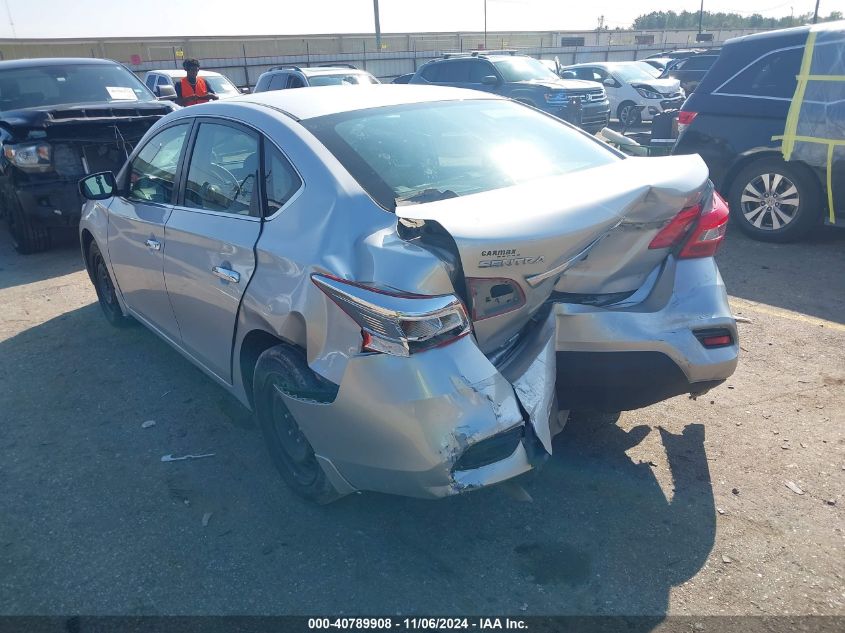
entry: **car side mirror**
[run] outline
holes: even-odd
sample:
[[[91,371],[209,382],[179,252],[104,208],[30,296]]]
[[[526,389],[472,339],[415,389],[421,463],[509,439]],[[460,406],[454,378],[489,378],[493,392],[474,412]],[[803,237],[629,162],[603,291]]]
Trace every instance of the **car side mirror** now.
[[[482,85],[497,85],[499,82],[499,78],[494,75],[488,75],[483,77],[481,81]]]
[[[563,79],[577,79],[576,74],[572,71],[560,71],[559,76]]]
[[[239,89],[242,95],[243,94],[249,94],[251,93],[251,89],[249,87],[245,86]]]
[[[166,85],[160,85],[156,87],[156,94],[159,100],[175,100],[177,97],[176,91],[174,86],[164,84]]]
[[[110,171],[93,174],[81,179],[78,184],[80,194],[87,200],[103,200],[113,196],[117,188],[115,175]]]
[[[618,87],[616,81],[612,77],[608,77],[603,80],[602,84],[608,87]]]

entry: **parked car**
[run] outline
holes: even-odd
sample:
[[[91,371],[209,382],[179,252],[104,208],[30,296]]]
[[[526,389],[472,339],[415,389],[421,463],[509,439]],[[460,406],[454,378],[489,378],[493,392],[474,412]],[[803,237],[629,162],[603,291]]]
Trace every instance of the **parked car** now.
[[[157,97],[162,97],[162,87],[167,86],[172,87],[175,95],[175,85],[188,75],[184,69],[165,69],[149,71],[145,74],[144,83]],[[198,76],[203,78],[209,86],[219,98],[224,99],[230,98],[249,92],[248,88],[240,89],[233,84],[227,77],[214,71],[200,70]]]
[[[665,69],[673,60],[673,58],[665,57],[650,57],[641,61],[648,64],[657,70],[659,70],[661,75]]]
[[[845,118],[845,81],[809,81],[802,93],[795,95],[811,27],[799,27],[736,38],[726,42],[717,60],[679,113],[679,137],[673,150],[674,154],[699,154],[708,165],[713,183],[728,199],[733,219],[744,232],[755,239],[778,242],[798,239],[823,219],[830,224],[841,223],[845,214],[845,152],[841,146],[827,146],[824,139],[843,142],[842,122]],[[845,21],[813,27],[818,34],[814,48],[817,59],[812,60],[813,75],[845,76]],[[794,112],[796,126],[793,132],[809,138],[822,137],[822,143],[796,140],[788,161],[785,156],[785,137],[789,112]]]
[[[430,61],[418,69],[410,83],[470,88],[508,97],[552,114],[577,125],[592,134],[609,124],[610,108],[604,88],[592,81],[562,80],[540,61],[527,56],[516,55],[514,51],[489,51],[463,54],[447,54],[443,58]]]
[[[603,84],[609,97],[611,111],[622,122],[629,125],[637,124],[642,120],[651,120],[653,116],[668,109],[680,108],[686,97],[677,80],[656,78],[642,67],[642,62],[630,61],[628,62],[606,62],[584,63],[567,66],[561,69],[562,76],[595,81]]]
[[[266,72],[261,74],[255,86],[255,92],[261,92],[302,87],[339,85],[346,86],[380,84],[379,80],[369,73],[358,69],[351,65],[337,65],[311,67],[281,66],[273,68]]]
[[[155,121],[174,110],[175,105],[157,100],[137,77],[123,66],[113,61],[87,58],[44,58],[0,62],[0,215],[4,215],[14,246],[19,253],[26,254],[49,249],[55,231],[76,229],[82,203],[77,187],[78,178],[89,173],[120,168],[136,143]]]
[[[697,87],[710,68],[718,57],[718,55],[697,55],[679,60],[664,71],[660,78],[668,78],[677,79],[680,83],[681,87],[687,95],[691,94]]]
[[[276,466],[295,492],[322,503],[358,489],[438,498],[500,482],[541,464],[565,418],[557,413],[555,385],[562,407],[637,408],[680,393],[703,393],[734,372],[738,347],[735,323],[713,255],[724,234],[728,211],[710,186],[705,165],[698,157],[628,158],[555,118],[505,98],[471,90],[392,85],[360,88],[346,100],[325,89],[280,90],[176,111],[151,129],[120,172],[91,175],[79,183],[88,198],[80,233],[83,256],[107,320],[123,326],[130,315],[148,326],[256,413]]]

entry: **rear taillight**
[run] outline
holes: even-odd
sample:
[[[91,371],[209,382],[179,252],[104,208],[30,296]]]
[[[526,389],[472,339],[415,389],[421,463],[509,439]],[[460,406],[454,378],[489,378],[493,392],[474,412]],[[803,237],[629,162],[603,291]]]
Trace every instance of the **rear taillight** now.
[[[649,249],[670,248],[680,246],[677,258],[684,259],[714,256],[726,233],[729,212],[727,204],[717,192],[713,191],[710,197],[710,210],[702,213],[702,205],[698,204],[682,209],[653,239],[649,245]]]
[[[685,243],[678,256],[680,258],[691,258],[710,257],[715,255],[726,234],[729,212],[728,205],[718,193],[713,191],[711,210],[701,215],[690,236]]]
[[[684,208],[664,227],[660,231],[653,239],[649,245],[649,249],[669,248],[678,244],[684,239],[700,216],[701,206],[698,204]]]
[[[678,129],[679,133],[683,131],[687,126],[691,124],[696,117],[698,113],[697,112],[685,111],[681,110],[678,114]]]
[[[453,295],[429,296],[403,293],[374,287],[341,279],[332,276],[313,274],[312,281],[361,327],[362,341],[362,350],[403,356],[448,344],[472,331],[463,302]]]

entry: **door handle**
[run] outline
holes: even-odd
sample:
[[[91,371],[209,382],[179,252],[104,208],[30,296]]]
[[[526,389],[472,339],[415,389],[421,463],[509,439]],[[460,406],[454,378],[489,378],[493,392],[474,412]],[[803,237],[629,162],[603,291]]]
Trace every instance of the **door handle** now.
[[[212,269],[212,273],[217,277],[225,281],[233,283],[239,283],[240,278],[240,274],[238,272],[225,268],[218,266],[214,266]]]
[[[161,243],[153,238],[145,240],[145,243],[151,250],[155,251],[159,251],[161,248]]]

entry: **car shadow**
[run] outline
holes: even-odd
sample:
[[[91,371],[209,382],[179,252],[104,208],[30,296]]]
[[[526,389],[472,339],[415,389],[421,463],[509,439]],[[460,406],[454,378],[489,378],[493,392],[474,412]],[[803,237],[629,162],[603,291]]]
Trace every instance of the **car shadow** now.
[[[94,303],[0,341],[0,393],[3,409],[0,504],[17,509],[0,522],[0,541],[6,562],[4,613],[168,614],[497,614],[642,615],[627,630],[649,630],[666,615],[671,589],[697,573],[714,545],[715,515],[702,426],[678,420],[665,420],[677,432],[641,426],[627,430],[599,416],[575,418],[555,441],[554,454],[541,471],[521,481],[435,502],[368,493],[353,495],[327,506],[315,506],[292,495],[274,470],[250,414],[166,344],[140,326],[119,330],[108,326]],[[630,458],[627,452],[655,432],[661,439],[657,467]],[[165,455],[213,454],[202,459],[163,464]],[[675,486],[670,500],[657,478],[658,467]]]
[[[766,243],[750,239],[741,232],[735,223],[730,223],[726,241],[717,255],[717,261],[726,284],[729,295],[797,312],[840,323],[845,323],[845,276],[841,273],[845,267],[845,231],[830,227],[819,227],[802,241],[785,244]]]
[[[75,272],[84,269],[78,238],[75,233],[67,232],[57,235],[52,248],[46,252],[28,255],[20,255],[14,249],[11,239],[4,225],[4,221],[0,220],[0,290],[16,286],[29,284]]]

